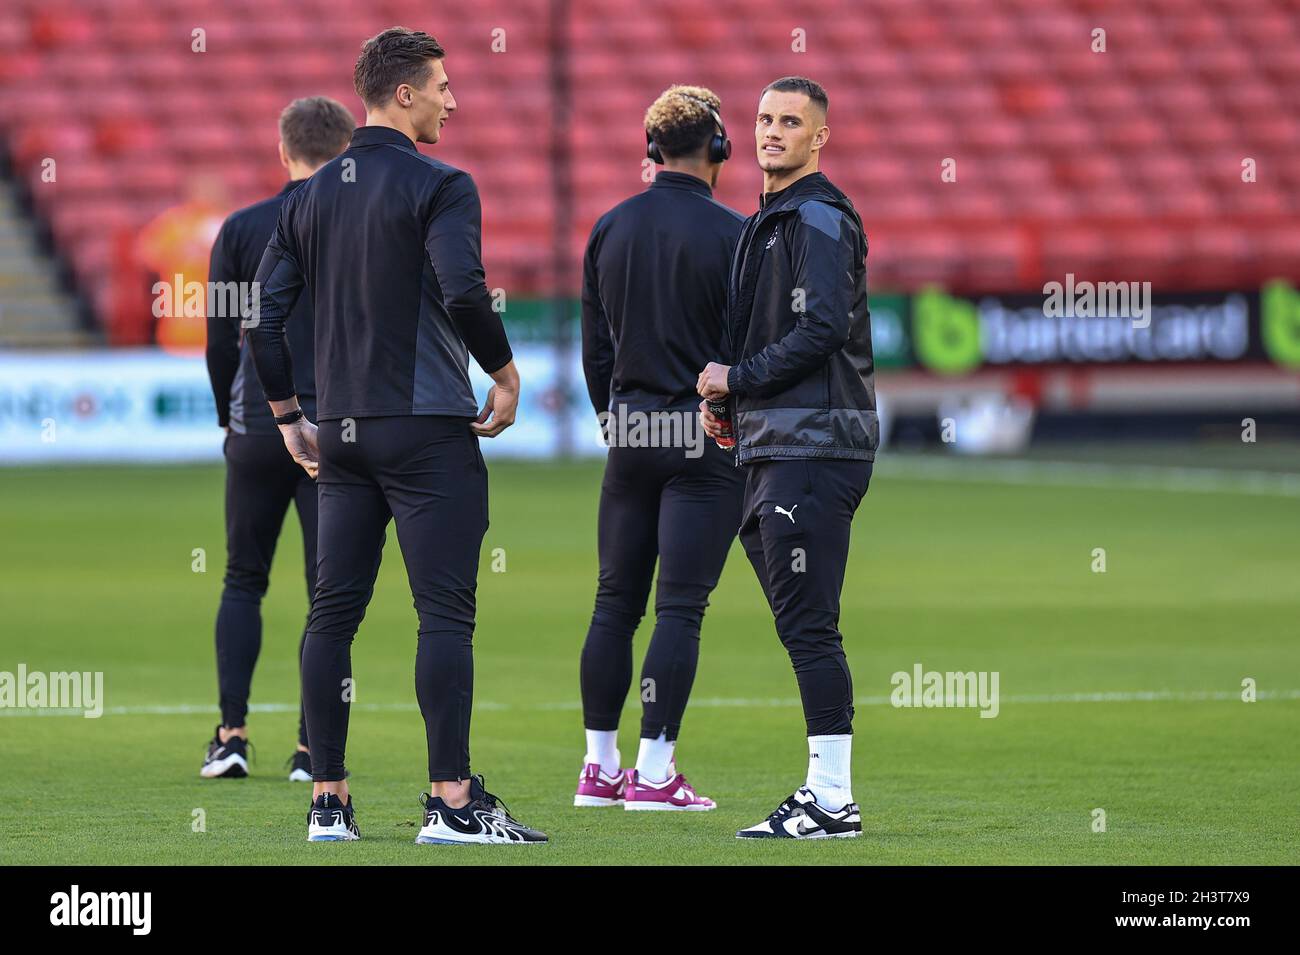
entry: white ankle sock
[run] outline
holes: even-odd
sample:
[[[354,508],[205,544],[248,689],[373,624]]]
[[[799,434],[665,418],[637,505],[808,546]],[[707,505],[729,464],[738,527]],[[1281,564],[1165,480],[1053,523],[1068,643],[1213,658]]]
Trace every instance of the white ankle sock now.
[[[600,765],[602,772],[609,776],[615,776],[619,773],[621,757],[617,748],[617,731],[588,730],[585,731],[587,743],[587,752],[584,758],[584,763],[596,763]]]
[[[673,759],[675,741],[668,741],[662,732],[656,739],[641,738],[636,765],[638,776],[654,782],[665,782],[668,778],[670,765]]]
[[[852,801],[850,771],[852,734],[816,736],[808,737],[809,749],[809,766],[806,785],[815,795],[820,806],[835,812]]]

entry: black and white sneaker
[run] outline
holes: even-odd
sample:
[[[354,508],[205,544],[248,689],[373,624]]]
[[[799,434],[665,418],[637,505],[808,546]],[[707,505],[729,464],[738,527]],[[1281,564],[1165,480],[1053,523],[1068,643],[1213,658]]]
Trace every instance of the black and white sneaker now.
[[[224,743],[220,741],[219,726],[209,744],[200,773],[203,778],[239,778],[248,776],[248,742],[237,736],[233,736]]]
[[[310,754],[297,749],[289,761],[290,772],[287,779],[292,782],[312,782],[312,776]]]
[[[462,808],[452,809],[440,798],[421,792],[421,805],[425,808],[424,824],[416,839],[417,844],[540,844],[548,842],[547,835],[523,825],[512,817],[498,798],[485,790],[482,775],[473,775],[470,781],[470,802]]]
[[[809,839],[852,838],[861,835],[860,811],[856,803],[850,803],[835,812],[818,804],[814,795],[807,787],[801,787],[762,822],[737,832],[736,837],[742,839],[765,839],[776,838]]]
[[[360,839],[361,835],[357,826],[351,796],[346,806],[336,794],[322,793],[313,803],[308,815],[308,841],[316,842],[335,841],[351,841]]]
[[[284,766],[290,769],[288,780],[292,782],[311,782],[313,778],[309,753],[297,750],[290,759],[285,762]],[[344,770],[343,779],[350,779],[350,770]]]

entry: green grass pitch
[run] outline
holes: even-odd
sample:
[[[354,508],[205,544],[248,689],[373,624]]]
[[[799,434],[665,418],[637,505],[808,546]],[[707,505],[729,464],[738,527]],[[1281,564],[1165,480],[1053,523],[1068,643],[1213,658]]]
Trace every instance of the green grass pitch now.
[[[491,519],[480,578],[473,763],[518,816],[552,835],[543,848],[416,847],[424,758],[423,728],[414,704],[415,615],[392,533],[372,606],[353,647],[357,697],[348,749],[361,843],[306,844],[307,785],[287,783],[280,765],[292,751],[296,713],[297,688],[295,654],[305,604],[295,518],[289,518],[264,610],[265,640],[254,684],[250,729],[258,757],[246,781],[200,780],[197,769],[217,715],[212,630],[223,568],[222,471],[216,467],[0,470],[0,669],[104,671],[107,713],[100,719],[0,712],[0,864],[428,864],[453,863],[1206,864],[1300,862],[1300,639],[1300,498],[1282,495],[1003,483],[892,471],[884,463],[857,517],[841,622],[857,686],[854,792],[865,813],[862,839],[800,845],[737,843],[733,831],[758,820],[803,780],[807,752],[792,674],[747,561],[736,546],[704,623],[700,669],[678,752],[682,770],[721,807],[710,814],[636,814],[570,805],[583,751],[576,668],[594,591],[598,464],[491,464]],[[999,716],[982,720],[975,709],[901,709],[888,706],[891,674],[919,663],[929,670],[998,671],[1002,698]],[[636,754],[637,708],[631,700],[620,739],[625,762]],[[1239,699],[1243,678],[1257,680],[1258,702]],[[1096,547],[1106,548],[1106,574],[1091,572]],[[206,549],[206,573],[192,572],[193,549]],[[505,572],[491,572],[492,549],[504,549]],[[652,623],[647,619],[637,636],[637,667]],[[1105,810],[1106,832],[1093,832],[1093,810]],[[207,831],[191,831],[199,808]]]

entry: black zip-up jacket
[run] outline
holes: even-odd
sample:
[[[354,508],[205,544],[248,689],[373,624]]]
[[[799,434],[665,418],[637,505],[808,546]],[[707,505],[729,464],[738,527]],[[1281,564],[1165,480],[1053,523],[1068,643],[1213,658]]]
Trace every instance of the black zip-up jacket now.
[[[266,434],[277,433],[265,395],[259,383],[247,341],[241,337],[240,315],[216,315],[210,306],[207,321],[206,362],[221,427],[229,426],[234,433]],[[237,283],[240,287],[253,283],[261,258],[273,233],[284,198],[306,180],[291,180],[276,195],[232,213],[223,223],[210,254],[209,281],[215,283]],[[311,420],[316,420],[314,352],[314,327],[310,294],[304,293],[297,300],[286,323],[289,351],[297,362],[295,384],[302,408]]]
[[[314,302],[318,415],[323,420],[355,416],[436,415],[474,417],[478,411],[468,376],[468,353],[490,374],[513,358],[500,316],[492,307],[481,259],[481,204],[470,175],[419,153],[410,139],[396,129],[365,125],[354,130],[349,149],[323,166],[284,201],[275,233],[256,273],[260,286],[258,324],[248,333],[259,378],[269,400],[282,400],[295,394],[293,369],[284,334],[285,318],[306,286]]]
[[[595,222],[585,253],[582,299],[583,364],[589,396],[597,415],[620,403],[630,410],[649,411],[697,405],[696,383],[701,367],[719,353],[725,338],[727,277],[744,216],[713,199],[710,185],[693,175],[660,170],[649,188],[615,206]]]
[[[762,199],[760,210],[745,223],[731,272],[727,312],[733,363],[728,376],[736,432],[738,463],[769,458],[836,458],[873,460],[879,442],[865,264],[867,242],[862,223],[850,200],[821,173],[813,173]]]

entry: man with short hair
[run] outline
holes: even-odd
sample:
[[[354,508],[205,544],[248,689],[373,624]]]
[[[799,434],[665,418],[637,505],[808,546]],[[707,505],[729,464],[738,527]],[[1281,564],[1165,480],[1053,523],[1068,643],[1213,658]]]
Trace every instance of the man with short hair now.
[[[760,210],[745,223],[730,276],[731,364],[709,363],[699,375],[700,412],[709,433],[721,434],[721,423],[708,409],[708,401],[729,401],[739,461],[748,473],[740,537],[769,602],[779,636],[789,654],[799,686],[810,749],[806,783],[760,823],[737,832],[738,838],[851,838],[861,833],[860,812],[852,799],[850,775],[853,690],[838,623],[852,519],[868,487],[879,439],[865,270],[866,236],[853,204],[818,169],[819,155],[829,138],[827,94],[820,85],[804,77],[786,77],[769,84],[761,94],[755,130],[757,158],[765,179]]]
[[[702,618],[739,524],[743,479],[733,460],[696,426],[694,386],[700,366],[724,347],[727,273],[743,218],[711,197],[731,145],[721,121],[719,97],[703,87],[673,86],[660,95],[645,113],[647,155],[664,165],[649,188],[614,207],[595,223],[584,260],[582,311],[584,369],[593,409],[604,423],[609,447],[600,497],[598,541],[600,568],[595,607],[582,652],[580,672],[587,751],[574,800],[576,806],[621,806],[628,810],[697,811],[714,809],[714,801],[697,793],[676,767],[675,747],[697,666]],[[642,720],[636,768],[623,770],[617,746],[618,724],[632,679],[632,638],[644,611],[657,561],[656,623],[641,671]],[[649,447],[636,436],[668,427]],[[676,421],[678,445],[669,447]]]
[[[438,143],[442,127],[456,110],[439,43],[426,33],[393,27],[366,41],[354,69],[354,84],[366,107],[366,123],[354,132],[350,146],[287,201],[259,269],[261,323],[250,333],[257,370],[289,452],[319,481],[320,518],[318,583],[302,662],[303,688],[315,797],[308,815],[308,841],[342,841],[360,838],[343,764],[352,691],[351,644],[372,594],[388,523],[394,519],[419,622],[414,682],[427,737],[429,791],[417,843],[545,843],[546,835],[517,823],[470,769],[469,734],[473,684],[472,640],[479,552],[488,524],[488,477],[477,439],[496,436],[515,421],[520,382],[501,318],[491,305],[481,258],[481,206],[470,175],[420,153],[415,143]],[[312,293],[316,322],[319,432],[299,406],[291,357],[284,343],[284,319],[305,287]],[[495,382],[480,413],[471,390],[467,363],[470,354]]]
[[[225,429],[227,563],[215,634],[221,717],[200,772],[206,778],[236,778],[248,775],[246,718],[252,678],[262,643],[261,601],[267,590],[272,559],[289,503],[295,503],[302,532],[308,601],[313,597],[316,579],[317,487],[285,449],[257,379],[246,337],[241,339],[239,314],[285,199],[322,165],[345,149],[356,123],[351,113],[334,99],[320,96],[295,100],[282,111],[279,121],[279,157],[290,178],[278,194],[231,214],[222,226],[211,251],[209,281],[235,291],[208,299],[206,360],[220,425]],[[306,412],[315,415],[314,334],[310,295],[301,295],[287,324],[289,346],[301,369],[299,395]],[[290,760],[290,781],[310,781],[309,742],[301,706],[297,748]],[[306,633],[299,643],[299,659]]]

